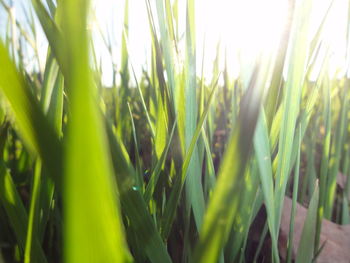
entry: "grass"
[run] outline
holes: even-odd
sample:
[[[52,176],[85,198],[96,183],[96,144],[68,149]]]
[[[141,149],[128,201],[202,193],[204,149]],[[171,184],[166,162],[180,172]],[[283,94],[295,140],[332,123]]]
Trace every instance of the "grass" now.
[[[208,79],[203,72],[204,64],[196,65],[198,54],[206,51],[197,50],[195,7],[199,2],[187,0],[185,9],[180,11],[178,1],[146,0],[146,4],[151,40],[150,66],[138,77],[128,52],[129,20],[129,1],[125,2],[120,67],[113,65],[113,72],[120,75],[120,84],[113,75],[113,86],[108,88],[103,86],[101,66],[96,58],[96,46],[87,25],[93,17],[89,0],[31,0],[31,10],[35,13],[26,17],[29,28],[16,20],[7,1],[0,0],[1,5],[8,18],[8,27],[0,43],[0,84],[1,96],[0,131],[0,262],[249,262],[253,261],[292,262],[294,218],[297,201],[309,207],[295,262],[311,262],[319,255],[322,220],[327,219],[340,224],[349,223],[349,113],[348,78],[328,75],[331,55],[324,34],[329,21],[327,12],[314,35],[310,29],[310,14],[314,4],[313,0],[290,1],[289,17],[276,54],[262,53],[249,72],[242,72],[236,79],[229,75],[225,58],[224,71],[220,71],[220,44],[213,65],[212,79]],[[281,255],[279,234],[285,195],[293,197],[287,255]],[[40,61],[35,39],[37,35],[34,17],[39,21],[49,45],[44,64]],[[26,53],[19,41],[32,49],[37,69],[31,70],[26,66]],[[186,20],[182,46],[179,25],[182,11]],[[111,57],[115,48],[100,29],[106,47]],[[338,173],[345,175],[346,183],[342,188],[336,185]],[[312,77],[319,66],[317,78]]]

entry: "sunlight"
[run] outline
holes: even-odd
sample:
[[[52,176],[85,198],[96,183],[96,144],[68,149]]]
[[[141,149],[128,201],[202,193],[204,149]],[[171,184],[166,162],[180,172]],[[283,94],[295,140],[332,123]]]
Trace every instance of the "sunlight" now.
[[[237,58],[240,57],[246,63],[251,63],[259,52],[264,51],[273,51],[278,43],[284,23],[284,19],[286,15],[286,0],[268,0],[264,1],[254,0],[241,1],[219,0],[216,1],[204,0],[196,4],[196,13],[197,64],[201,65],[202,59],[203,41],[205,37],[205,71],[209,74],[212,70],[211,62],[215,59],[217,50],[216,45],[220,42],[220,49],[221,65],[223,65],[223,57],[226,50],[228,68],[234,75],[238,74],[239,67]],[[129,8],[130,12],[129,17],[130,26],[129,45],[130,56],[134,64],[135,69],[140,72],[147,59],[147,51],[150,47],[149,30],[145,8],[140,8],[145,5],[143,0],[129,1]],[[120,47],[119,39],[121,35],[121,31],[124,3],[107,0],[95,1],[95,11],[99,22],[103,29],[107,26],[113,35],[114,42],[118,50]],[[179,0],[179,25],[180,33],[185,31],[185,17],[181,17],[185,14],[186,0]],[[110,76],[110,69],[103,75]],[[117,61],[119,58],[119,54],[115,54]]]
[[[239,73],[252,66],[257,56],[262,53],[269,53],[273,55],[276,51],[288,16],[288,0],[247,0],[243,1],[237,0],[204,0],[197,1],[195,10],[196,20],[197,72],[199,76],[204,53],[204,73],[209,79],[212,72],[212,63],[219,51],[220,66],[223,70],[226,56],[228,69],[232,77],[237,77]],[[149,63],[150,51],[150,37],[148,20],[144,0],[129,1],[129,55],[138,76]],[[124,5],[124,1],[101,0],[95,1],[95,12],[99,23],[104,32],[108,32],[114,47],[113,61],[118,65],[120,58],[120,53]],[[325,40],[331,49],[332,57],[330,62],[333,72],[340,67],[345,67],[344,54],[345,50],[344,41],[338,36],[345,36],[336,32],[344,29],[346,25],[343,20],[346,16],[346,8],[340,2],[333,7],[333,11],[329,18],[333,22],[329,23]],[[95,41],[103,66],[103,78],[106,83],[110,83],[112,70],[110,64],[110,59],[101,40],[96,37]],[[317,29],[329,6],[331,0],[318,0],[313,9],[311,29]],[[186,0],[178,0],[179,14],[179,39],[184,49],[186,21],[185,16]],[[180,50],[181,57],[186,53]],[[315,30],[311,30],[311,35],[316,33]],[[153,13],[156,21],[155,7]],[[157,1],[150,1],[153,5]],[[219,42],[220,48],[216,49]],[[301,2],[296,0],[296,4]]]
[[[198,25],[205,24],[205,29],[209,37],[215,41],[221,40],[227,47],[233,48],[237,48],[244,52],[251,53],[256,53],[267,49],[272,50],[278,41],[282,31],[286,14],[286,0],[268,0],[264,1],[254,0],[240,1],[221,0],[217,1],[207,1],[207,5],[198,5]]]
[[[216,45],[219,40],[221,44],[221,64],[223,68],[223,59],[226,54],[228,69],[233,76],[237,77],[241,68],[251,67],[256,57],[262,52],[271,52],[275,51],[281,35],[285,20],[286,14],[286,0],[271,0],[261,1],[257,0],[237,1],[224,0],[212,1],[207,1],[197,7],[197,36],[200,41],[205,34],[206,48],[205,52],[206,60],[206,64],[210,67],[210,62],[216,57]],[[199,50],[203,48],[202,43],[198,42]],[[207,72],[212,69],[206,68]]]

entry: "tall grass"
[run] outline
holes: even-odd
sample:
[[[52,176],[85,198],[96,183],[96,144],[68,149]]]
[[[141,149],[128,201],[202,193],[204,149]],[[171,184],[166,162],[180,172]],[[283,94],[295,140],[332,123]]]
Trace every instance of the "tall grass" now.
[[[151,39],[150,66],[138,77],[129,55],[129,0],[125,1],[123,33],[120,37],[121,66],[113,65],[113,87],[104,87],[100,65],[96,57],[96,46],[87,25],[93,16],[89,0],[30,1],[35,15],[26,17],[29,28],[16,20],[8,3],[0,0],[1,5],[7,14],[9,26],[0,44],[0,88],[1,92],[0,135],[0,262],[249,262],[253,260],[279,262],[284,258],[291,263],[293,251],[297,249],[296,262],[312,262],[319,253],[322,220],[326,218],[340,224],[349,223],[349,102],[347,76],[337,77],[328,74],[331,55],[324,37],[329,19],[327,11],[315,35],[310,30],[310,14],[315,0],[289,1],[289,17],[276,53],[261,52],[250,72],[242,72],[236,79],[229,75],[227,65],[220,71],[220,48],[219,44],[211,80],[204,76],[203,65],[197,65],[197,56],[203,52],[197,49],[195,10],[200,1],[186,0],[185,10],[179,9],[178,1],[162,0],[145,0],[149,26]],[[281,255],[279,235],[285,195],[293,197],[287,255]],[[309,207],[298,249],[293,247],[293,232],[297,201]],[[44,65],[37,51],[35,21],[39,21],[49,45]],[[23,43],[34,51],[34,61],[38,66],[32,71],[26,64],[26,52],[19,43]],[[185,18],[185,44],[182,56],[179,26],[181,17]],[[115,48],[107,36],[101,31],[108,52],[112,56]],[[342,187],[337,186],[339,172],[347,180]],[[321,68],[316,78],[312,77],[317,68]]]

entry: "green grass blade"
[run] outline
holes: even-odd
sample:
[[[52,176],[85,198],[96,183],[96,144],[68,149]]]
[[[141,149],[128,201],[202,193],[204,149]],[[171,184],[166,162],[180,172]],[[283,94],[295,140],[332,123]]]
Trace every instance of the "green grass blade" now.
[[[274,194],[273,175],[272,170],[271,163],[271,155],[270,144],[268,134],[268,130],[267,121],[263,110],[261,110],[260,117],[256,129],[254,137],[254,147],[257,161],[259,169],[260,180],[263,192],[264,198],[264,202],[266,207],[269,230],[271,235],[272,242],[273,254],[275,262],[279,262],[279,257],[277,243],[277,235],[275,231],[275,217]]]
[[[65,262],[130,262],[131,258],[126,246],[117,196],[116,184],[114,180],[112,167],[108,152],[107,139],[102,119],[97,103],[95,87],[90,73],[88,53],[88,35],[86,31],[86,20],[89,8],[89,1],[73,1],[67,0],[61,2],[66,18],[63,23],[63,30],[66,40],[66,56],[69,60],[68,71],[66,82],[69,93],[71,115],[70,116],[65,152],[64,203],[64,215],[65,219],[64,232],[64,256]]]
[[[137,187],[135,188],[135,183],[133,179],[134,178],[135,171],[130,162],[129,157],[120,139],[113,132],[109,123],[107,121],[106,126],[108,137],[110,152],[112,158],[114,171],[116,176],[119,191],[122,210],[129,219],[130,217],[130,226],[137,234],[137,239],[139,242],[140,246],[145,252],[151,262],[160,263],[167,263],[171,262],[170,257],[162,240],[147,209],[147,206],[141,193]]]
[[[63,95],[64,83],[62,74],[58,73],[51,95],[47,114],[47,118],[54,128],[57,136],[62,137],[63,99]],[[55,187],[55,182],[51,178],[48,173],[47,169],[43,169],[41,177],[42,179],[40,189],[40,204],[41,214],[39,228],[39,240],[43,240],[46,227],[49,217],[50,213],[50,209],[53,203],[54,190],[58,187]]]
[[[346,193],[343,193],[342,204],[342,213],[341,224],[345,225],[350,223],[350,216],[349,203],[346,195],[344,194]]]
[[[149,203],[155,189],[156,185],[158,181],[161,170],[164,165],[172,140],[175,131],[176,123],[175,123],[171,131],[167,144],[158,161],[151,175],[150,180],[147,185],[144,195],[145,203]]]
[[[50,16],[46,9],[41,0],[33,0],[31,1],[37,16],[43,29],[51,48],[54,55],[64,75],[68,74],[67,70],[68,70],[66,66],[68,62],[66,61],[64,53],[65,51],[64,49],[65,43],[63,40],[62,34],[60,28]],[[61,7],[60,1],[56,10],[57,16],[61,15],[61,12],[57,11]],[[56,20],[60,21],[60,18]]]
[[[41,174],[41,164],[40,160],[36,160],[35,169],[33,181],[33,186],[32,190],[30,206],[27,232],[25,249],[24,254],[24,263],[31,263],[34,257],[33,252],[33,244],[35,240],[39,240],[38,237],[39,231],[38,233],[39,219],[39,211],[38,207],[39,203],[40,186]]]
[[[186,54],[185,77],[185,127],[184,131],[185,137],[185,150],[188,151],[191,141],[196,129],[197,115],[197,105],[196,90],[197,86],[196,79],[196,53],[195,30],[195,0],[187,0],[186,25]],[[205,207],[201,177],[201,164],[199,158],[198,146],[196,145],[192,155],[188,169],[188,173],[185,186],[186,190],[186,200],[189,206],[191,206],[193,211],[195,221],[198,229],[201,227]]]
[[[153,127],[149,114],[148,110],[146,106],[142,91],[140,86],[139,85],[134,69],[131,63],[131,66],[133,74],[136,84],[137,89],[139,93],[141,99],[141,103],[147,119],[151,132],[152,137],[154,138],[155,136],[154,128]]]
[[[209,106],[214,96],[216,87],[217,87],[217,81],[213,87],[207,103],[208,107],[204,111],[198,122],[197,126],[185,156],[182,167],[180,176],[176,177],[176,181],[175,182],[165,209],[162,225],[162,237],[164,238],[168,237],[172,224],[174,220],[177,206],[179,202],[182,190],[186,179],[188,167],[189,167],[193,152],[195,148],[197,141],[199,137],[206,118],[210,107]]]
[[[14,115],[18,129],[26,145],[31,152],[40,156],[43,163],[58,186],[60,186],[62,166],[62,151],[60,142],[53,128],[47,120],[41,110],[37,101],[25,83],[23,79],[19,74],[9,57],[6,49],[1,42],[0,45],[0,63],[5,66],[0,72],[0,89],[7,100]]]
[[[204,145],[206,157],[207,175],[205,179],[204,190],[205,188],[205,196],[207,196],[209,198],[215,185],[216,181],[215,170],[212,155],[212,151],[211,151],[207,136],[205,132],[205,130],[203,127],[202,132],[202,138]]]
[[[244,262],[245,260],[245,254],[247,245],[250,240],[249,239],[249,235],[250,227],[252,223],[261,207],[263,203],[263,196],[260,188],[256,188],[258,189],[253,189],[251,190],[256,190],[256,194],[255,195],[254,200],[251,207],[252,207],[250,211],[251,211],[249,218],[247,218],[247,223],[246,223],[249,227],[245,228],[244,238],[241,250],[240,263]]]
[[[0,200],[5,209],[11,225],[14,231],[19,244],[23,252],[26,245],[26,237],[28,221],[28,217],[25,209],[22,202],[21,198],[18,193],[11,176],[3,162],[0,162]],[[45,256],[38,240],[34,238],[31,245],[32,250],[32,254],[31,261],[35,263],[47,262]]]
[[[315,252],[314,249],[314,244],[316,228],[317,212],[318,203],[319,195],[319,191],[318,182],[316,182],[315,190],[312,196],[306,217],[303,228],[299,245],[296,259],[296,263],[312,262],[313,257]]]
[[[278,49],[276,62],[274,67],[274,71],[272,75],[271,85],[270,86],[265,103],[266,117],[268,124],[269,129],[270,129],[274,119],[282,94],[282,88],[284,84],[283,81],[283,70],[286,63],[286,59],[288,46],[290,37],[293,18],[296,2],[294,1],[288,1],[288,9],[287,18],[285,22],[283,34],[280,39],[280,41]]]
[[[166,111],[162,101],[160,93],[158,95],[158,104],[157,115],[156,130],[154,142],[155,146],[155,152],[157,159],[161,158],[161,156],[166,146],[167,129],[168,123],[167,125],[167,120]]]
[[[343,89],[339,92],[342,92],[341,99],[342,99],[341,104],[341,109],[339,117],[337,121],[337,125],[335,133],[332,144],[330,160],[330,164],[331,164],[328,178],[327,179],[327,193],[325,203],[325,212],[324,214],[327,219],[331,219],[332,215],[334,202],[336,191],[336,178],[338,174],[340,165],[340,160],[343,147],[343,142],[344,134],[347,128],[345,127],[346,121],[346,117],[348,100],[348,96],[347,91],[349,90],[350,80],[346,79]]]
[[[177,100],[178,102],[176,87],[175,73],[174,64],[173,52],[171,48],[171,40],[169,34],[168,24],[163,21],[167,21],[165,13],[164,0],[156,0],[156,5],[158,21],[159,26],[160,30],[161,40],[161,45],[163,49],[164,58],[166,71],[168,80],[168,84],[170,87],[170,97],[176,110],[177,107]]]
[[[287,254],[286,261],[287,263],[291,263],[292,257],[294,233],[294,227],[297,199],[298,195],[299,179],[300,162],[301,142],[301,138],[299,135],[298,147],[299,151],[298,150],[297,162],[295,168],[293,183],[293,190],[291,214],[290,226],[288,240]],[[300,124],[298,130],[300,136],[301,130]]]
[[[131,108],[129,103],[127,103],[128,108],[130,115],[132,130],[134,144],[136,164],[136,179],[135,177],[136,187],[137,187],[143,191],[143,180],[142,176],[141,159],[139,149],[139,143],[137,138],[135,125],[133,116]]]
[[[232,133],[219,170],[217,183],[209,203],[204,219],[203,225],[200,231],[200,238],[195,251],[194,262],[216,262],[226,241],[238,207],[239,198],[239,194],[244,188],[244,178],[243,176],[249,156],[249,150],[252,145],[253,137],[260,107],[260,99],[262,90],[261,86],[257,88],[257,79],[261,80],[256,71],[253,77],[244,97],[241,102],[241,107],[239,119]]]
[[[124,1],[124,13],[123,32],[122,37],[121,58],[121,73],[120,71],[122,83],[121,84],[123,88],[124,89],[128,89],[129,85],[130,74],[129,71],[129,59],[127,47],[127,41],[129,33],[129,0]]]
[[[278,160],[275,191],[276,217],[276,232],[279,228],[283,202],[291,165],[290,161],[292,153],[293,141],[295,134],[296,122],[300,107],[301,92],[305,75],[304,70],[306,67],[306,61],[309,47],[308,42],[308,36],[310,24],[309,14],[310,14],[312,6],[312,0],[305,0],[296,7],[296,13],[293,19],[291,42],[291,47],[288,72],[284,97],[282,104],[282,119],[279,139]]]
[[[50,51],[49,50],[48,55],[47,62],[45,70],[44,75],[43,87],[42,87],[40,99],[43,110],[47,113],[49,106],[51,100],[51,96],[55,85],[58,72],[58,66],[54,59],[54,58]]]
[[[225,258],[227,262],[235,262],[239,259],[240,263],[245,256],[245,248],[247,244],[248,239],[248,235],[251,224],[262,204],[263,199],[261,193],[259,184],[258,167],[256,162],[252,161],[249,167],[246,171],[244,177],[245,187],[245,191],[241,193],[242,195],[238,210],[239,210],[239,214],[234,219],[230,236],[227,243],[225,247]]]
[[[327,177],[329,165],[329,160],[331,137],[331,100],[330,87],[328,77],[322,85],[323,89],[323,120],[325,128],[325,134],[323,139],[322,156],[320,168],[320,194],[318,208],[318,214],[316,232],[315,244],[315,248],[318,249],[320,240],[320,236],[322,224],[324,213],[324,208],[327,188],[326,187],[327,181]]]

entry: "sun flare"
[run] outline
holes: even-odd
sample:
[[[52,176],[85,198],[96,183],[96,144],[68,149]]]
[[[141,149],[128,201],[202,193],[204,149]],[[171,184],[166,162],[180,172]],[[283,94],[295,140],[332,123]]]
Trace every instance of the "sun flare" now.
[[[254,0],[239,1],[223,0],[212,1],[208,0],[196,1],[195,15],[196,23],[197,64],[199,68],[204,58],[204,70],[207,76],[212,73],[212,63],[217,55],[217,47],[220,43],[220,64],[222,69],[225,59],[229,71],[233,76],[237,76],[242,68],[251,66],[260,53],[272,53],[276,51],[289,15],[288,0],[268,0],[264,1]],[[148,19],[144,0],[137,1],[129,1],[129,55],[138,76],[146,65],[150,63],[150,40]],[[336,33],[343,30],[346,24],[344,20],[346,16],[344,4],[338,2],[333,7],[329,17],[332,21],[328,27],[324,42],[331,48],[331,72],[335,73],[340,68],[345,68],[344,54],[345,50],[344,41],[338,37],[345,35]],[[120,37],[122,32],[124,1],[117,2],[110,0],[99,0],[94,3],[97,20],[105,32],[110,35],[111,39],[117,50],[121,49]],[[315,30],[320,24],[331,2],[327,0],[320,0],[313,10],[311,22],[311,35],[315,34]],[[106,52],[103,42],[96,37],[95,41],[98,47],[97,52],[101,58],[102,63],[106,64],[103,74],[105,82],[111,82],[110,56]],[[179,18],[177,28],[179,33],[180,43],[184,43],[186,26],[185,12],[186,8],[186,0],[177,0]],[[120,55],[118,51],[113,57],[117,64],[120,59]],[[150,1],[154,9],[153,14],[156,20],[156,12],[155,1]],[[172,5],[177,1],[171,0]],[[301,1],[295,1],[297,5]]]
[[[238,1],[222,0],[214,1],[204,0],[196,3],[196,26],[197,50],[197,64],[202,64],[202,51],[205,45],[205,63],[204,68],[207,73],[211,72],[211,62],[215,59],[217,50],[216,46],[220,43],[221,51],[226,50],[225,54],[221,53],[221,59],[226,54],[228,66],[234,74],[238,74],[238,65],[237,59],[238,55],[246,61],[250,61],[254,59],[257,54],[263,51],[271,52],[275,49],[280,37],[285,21],[287,11],[286,6],[286,0],[270,0],[262,1],[256,0]],[[150,49],[149,42],[149,28],[145,8],[141,8],[146,4],[143,0],[137,1],[129,1],[129,29],[129,50],[131,59],[134,63],[138,71],[142,70],[140,66],[146,63],[148,54]],[[100,0],[95,2],[95,10],[99,23],[113,28],[116,38],[122,34],[122,17],[123,3],[116,3],[110,0]],[[186,4],[186,0],[179,0],[178,5],[181,12],[179,10],[179,37],[183,39],[186,26],[185,12]],[[121,43],[115,43],[117,47]]]

